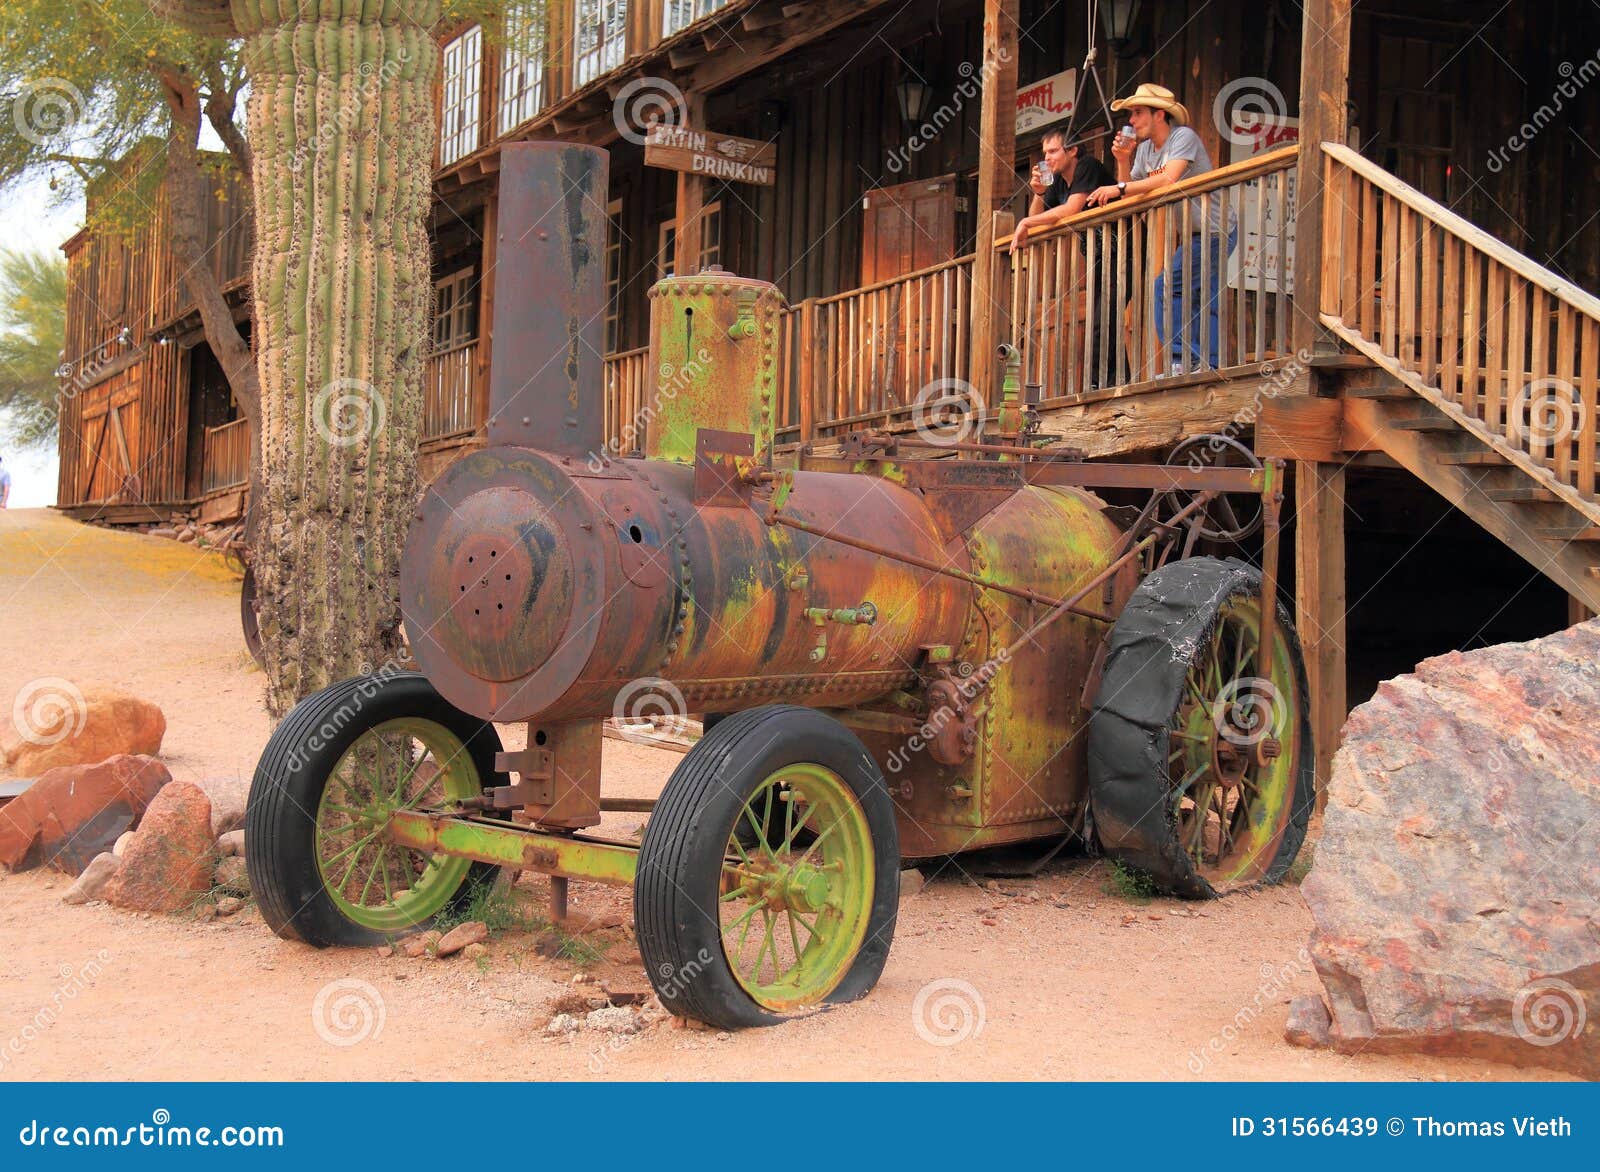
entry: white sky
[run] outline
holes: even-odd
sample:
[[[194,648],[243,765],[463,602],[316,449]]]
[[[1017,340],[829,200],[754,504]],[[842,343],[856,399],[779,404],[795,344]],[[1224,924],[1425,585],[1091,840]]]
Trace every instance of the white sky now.
[[[82,226],[83,203],[80,195],[65,205],[58,205],[43,178],[0,194],[0,247],[39,251],[56,249]],[[29,452],[8,449],[1,452],[12,478],[11,507],[37,507],[55,504],[57,484],[57,460],[55,451]]]

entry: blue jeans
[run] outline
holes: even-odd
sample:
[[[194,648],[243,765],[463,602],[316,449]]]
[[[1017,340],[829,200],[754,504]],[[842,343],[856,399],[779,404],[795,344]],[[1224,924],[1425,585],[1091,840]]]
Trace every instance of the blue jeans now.
[[[1154,296],[1157,308],[1156,327],[1159,341],[1169,344],[1172,361],[1196,368],[1203,365],[1214,368],[1220,366],[1218,306],[1220,277],[1226,261],[1236,247],[1237,229],[1228,233],[1225,252],[1221,236],[1193,234],[1187,245],[1179,247],[1171,257],[1165,271],[1157,276],[1154,283]],[[1207,288],[1202,289],[1202,256],[1209,244]],[[1207,318],[1205,351],[1201,347],[1201,313]]]

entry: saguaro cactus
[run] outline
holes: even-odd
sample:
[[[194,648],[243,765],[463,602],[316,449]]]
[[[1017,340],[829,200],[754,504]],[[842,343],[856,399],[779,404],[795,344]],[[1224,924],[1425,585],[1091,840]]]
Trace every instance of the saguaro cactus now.
[[[253,267],[254,342],[261,385],[260,437],[264,479],[256,556],[269,710],[280,716],[300,697],[329,682],[393,660],[399,651],[398,558],[417,489],[414,454],[420,422],[431,291],[429,246],[426,231],[436,127],[432,90],[439,58],[431,33],[441,10],[437,0],[150,0],[151,6],[210,34],[241,37],[251,87],[246,120],[254,159],[255,257]]]

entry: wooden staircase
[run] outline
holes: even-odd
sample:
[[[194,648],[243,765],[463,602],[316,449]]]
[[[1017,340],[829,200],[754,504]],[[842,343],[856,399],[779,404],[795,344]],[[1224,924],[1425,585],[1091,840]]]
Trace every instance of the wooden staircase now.
[[[1597,480],[1597,426],[1600,422],[1600,300],[1523,256],[1342,145],[1323,142],[1326,196],[1320,321],[1369,365],[1348,366],[1341,373],[1343,448],[1381,451],[1424,482],[1594,612],[1600,612],[1600,484]]]

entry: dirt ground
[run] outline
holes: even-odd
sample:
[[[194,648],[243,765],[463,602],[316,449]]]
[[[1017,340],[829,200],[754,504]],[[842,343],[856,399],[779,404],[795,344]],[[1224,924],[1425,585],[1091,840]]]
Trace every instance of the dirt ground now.
[[[0,878],[0,1079],[1106,1079],[1490,1079],[1531,1077],[1529,1072],[1463,1060],[1339,1055],[1295,1049],[1281,1039],[1288,1000],[1318,987],[1303,948],[1312,922],[1295,886],[1265,890],[1197,908],[1162,899],[1140,904],[1109,892],[1103,865],[1068,859],[1034,879],[990,878],[951,863],[903,904],[893,950],[881,983],[867,999],[769,1029],[731,1035],[659,1024],[637,1035],[545,1035],[545,1025],[580,973],[614,987],[646,985],[628,926],[585,933],[575,959],[543,956],[527,933],[497,938],[482,961],[385,958],[372,949],[320,951],[275,939],[253,910],[212,922],[133,915],[101,905],[63,906],[66,876],[37,872]],[[43,675],[126,689],[161,705],[169,723],[163,754],[175,777],[214,787],[243,784],[270,729],[260,702],[261,676],[244,652],[238,629],[238,584],[216,557],[168,540],[99,531],[39,510],[0,512],[0,700]],[[607,792],[642,795],[656,791],[680,757],[668,751],[606,741]],[[627,893],[573,883],[575,911],[627,916]],[[517,891],[541,901],[544,880],[525,875]],[[629,830],[640,818],[620,814],[606,830]]]

